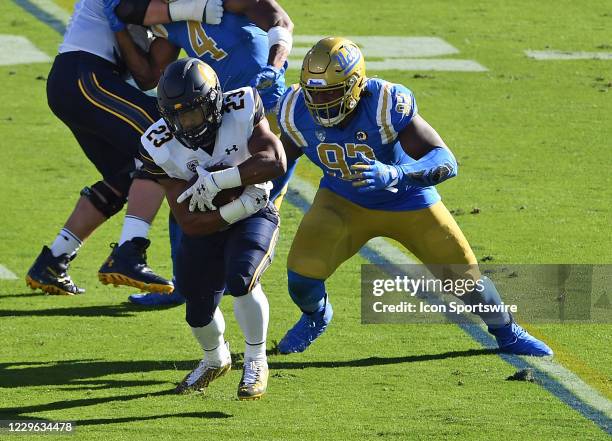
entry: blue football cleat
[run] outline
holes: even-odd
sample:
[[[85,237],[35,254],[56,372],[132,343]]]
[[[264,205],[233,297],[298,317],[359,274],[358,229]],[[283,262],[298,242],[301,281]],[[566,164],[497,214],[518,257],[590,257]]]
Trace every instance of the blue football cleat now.
[[[501,352],[519,355],[525,355],[542,357],[545,356],[553,356],[553,351],[545,343],[532,336],[524,329],[513,321],[503,327],[494,329],[489,328],[489,332],[495,336]]]
[[[132,303],[144,306],[157,306],[180,305],[185,303],[185,298],[176,290],[171,294],[155,293],[139,294],[129,295],[128,300]]]
[[[278,344],[278,349],[281,354],[298,353],[305,351],[308,346],[323,333],[331,321],[333,316],[333,310],[330,302],[326,301],[325,305],[322,309],[310,314],[303,313],[301,317],[298,321],[286,334]]]

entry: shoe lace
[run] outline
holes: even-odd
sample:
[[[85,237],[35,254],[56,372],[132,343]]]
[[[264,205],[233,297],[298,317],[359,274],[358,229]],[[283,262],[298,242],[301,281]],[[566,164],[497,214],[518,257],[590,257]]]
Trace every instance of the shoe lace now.
[[[258,382],[260,378],[263,367],[264,361],[262,360],[252,360],[247,362],[246,362],[244,370],[243,381],[244,384],[254,384]]]
[[[187,383],[189,384],[193,384],[202,374],[207,368],[208,370],[209,365],[207,360],[201,360],[196,368],[188,375],[187,379]]]

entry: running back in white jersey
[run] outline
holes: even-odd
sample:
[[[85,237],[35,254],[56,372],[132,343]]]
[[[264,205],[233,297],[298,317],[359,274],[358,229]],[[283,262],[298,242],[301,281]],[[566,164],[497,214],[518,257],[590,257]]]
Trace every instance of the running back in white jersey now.
[[[59,48],[59,53],[78,51],[84,51],[101,57],[113,63],[118,63],[119,49],[113,32],[110,28],[103,9],[104,5],[103,0],[80,0],[75,6],[62,43]],[[147,51],[154,36],[144,26],[128,25],[127,28],[136,44]]]
[[[247,160],[251,155],[248,149],[248,143],[254,128],[264,117],[263,105],[259,96],[252,87],[245,87],[224,93],[224,107],[221,126],[217,133],[212,155],[201,149],[193,150],[185,146],[172,135],[163,119],[157,120],[142,136],[141,141],[145,151],[141,150],[142,170],[156,178],[169,177],[189,181],[196,173],[197,165],[207,168],[218,165],[231,166],[236,166]]]

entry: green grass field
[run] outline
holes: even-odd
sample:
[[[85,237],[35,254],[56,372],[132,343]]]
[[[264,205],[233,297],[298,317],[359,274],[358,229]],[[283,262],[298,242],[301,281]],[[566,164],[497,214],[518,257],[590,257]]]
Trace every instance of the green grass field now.
[[[18,280],[0,280],[0,419],[40,419],[77,421],[77,439],[260,439],[273,440],[422,439],[593,440],[610,438],[603,430],[535,383],[504,381],[515,369],[453,325],[360,325],[360,255],[350,260],[327,282],[336,315],[327,333],[303,355],[271,356],[269,394],[259,402],[238,402],[235,397],[240,374],[241,337],[232,312],[231,298],[222,301],[228,326],[226,335],[237,358],[235,368],[204,395],[176,396],[170,392],[202,354],[184,321],[184,307],[148,311],[125,303],[132,290],[101,286],[95,274],[120,232],[121,216],[113,218],[89,239],[70,269],[72,277],[89,291],[80,297],[45,297],[26,288],[23,277],[43,244],[50,244],[71,210],[81,188],[99,179],[70,133],[46,106],[45,81],[50,63],[1,65],[2,97],[0,112],[2,187],[0,194],[0,263],[18,275]],[[479,258],[492,255],[495,263],[611,263],[612,137],[612,60],[537,61],[526,57],[523,50],[609,51],[612,46],[612,7],[608,1],[481,2],[461,1],[402,2],[386,0],[380,2],[299,0],[281,2],[294,20],[296,34],[439,36],[461,52],[444,58],[471,59],[487,67],[487,72],[431,72],[401,71],[369,72],[413,89],[422,115],[438,130],[460,161],[460,175],[439,188],[447,207],[466,213],[456,217]],[[608,399],[612,399],[612,328],[609,324],[535,325],[531,328],[555,349],[556,360]],[[271,304],[270,349],[299,316],[286,291],[285,264],[288,250],[302,213],[286,202],[282,209],[283,225],[274,263],[263,280]],[[22,35],[53,58],[62,36],[11,1],[0,2],[2,34]],[[152,229],[149,262],[164,275],[171,274],[164,207]],[[320,172],[304,159],[299,166],[299,175],[315,185]],[[73,0],[56,0],[69,11]],[[480,214],[468,214],[477,206]]]

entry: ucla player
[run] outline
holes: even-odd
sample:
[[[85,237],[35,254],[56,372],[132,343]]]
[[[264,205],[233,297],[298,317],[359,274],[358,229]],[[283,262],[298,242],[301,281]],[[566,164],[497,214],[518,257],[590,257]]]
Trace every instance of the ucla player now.
[[[178,393],[206,388],[209,382],[227,372],[231,365],[231,356],[223,336],[225,325],[218,303],[226,290],[234,297],[235,316],[245,336],[245,357],[243,374],[238,389],[238,399],[258,399],[265,393],[267,385],[266,337],[269,313],[267,300],[259,282],[260,276],[271,263],[279,226],[278,211],[269,201],[270,180],[286,172],[286,160],[281,142],[271,131],[265,118],[262,102],[254,88],[247,87],[222,93],[218,78],[210,66],[195,58],[184,58],[168,66],[160,79],[157,91],[159,107],[163,118],[151,125],[142,137],[141,159],[143,163],[142,173],[162,184],[173,215],[183,231],[176,259],[176,285],[186,298],[186,319],[204,352],[204,358],[176,389]],[[219,207],[209,204],[206,212],[190,211],[187,203],[178,203],[177,199],[187,186],[187,181],[197,175],[209,177],[219,184],[218,191],[246,186],[240,198]],[[221,164],[224,169],[210,173],[205,169]]]
[[[278,119],[282,129],[282,138],[288,157],[304,154],[323,170],[323,175],[314,202],[300,224],[288,256],[288,285],[290,296],[303,313],[301,318],[279,343],[280,353],[302,352],[324,331],[332,319],[333,311],[324,282],[346,260],[355,254],[371,238],[383,236],[399,241],[439,277],[479,282],[483,292],[474,291],[460,298],[469,305],[500,305],[501,299],[491,280],[480,275],[474,254],[460,229],[442,202],[434,186],[457,175],[457,162],[437,132],[419,115],[414,95],[404,86],[366,77],[363,55],[355,44],[344,38],[324,38],[307,53],[303,63],[299,85],[290,89],[282,99]],[[526,333],[506,312],[494,313],[487,312],[480,315],[504,352],[538,356],[553,355],[550,347]]]
[[[276,2],[271,0],[261,1],[227,0],[222,4],[225,9],[220,25],[211,26],[202,22],[188,21],[152,26],[153,31],[158,37],[156,44],[149,52],[142,51],[131,39],[129,34],[123,30],[121,19],[135,20],[127,15],[117,16],[126,5],[131,4],[135,0],[106,0],[108,21],[116,24],[118,42],[127,65],[137,82],[144,88],[151,88],[155,86],[164,67],[177,58],[180,49],[184,49],[190,56],[199,58],[214,68],[225,90],[250,85],[258,88],[269,121],[277,124],[274,109],[285,90],[284,75],[286,60],[292,45],[291,33],[293,25],[288,16]],[[150,210],[158,207],[148,206],[134,198],[130,198],[124,229],[119,245],[111,255],[113,266],[103,265],[98,276],[105,283],[124,284],[141,288],[151,273],[143,273],[131,265],[134,260],[129,258],[129,248],[131,241],[146,238],[150,222],[144,220],[152,217]],[[175,304],[185,301],[178,291],[174,291],[171,296],[155,293],[129,296],[131,302],[148,305]],[[286,190],[286,184],[295,166],[294,162],[285,176],[275,181],[272,197],[278,207]],[[180,235],[180,230],[171,217],[169,227],[173,257]],[[136,179],[134,187],[145,187],[154,185],[144,180]],[[170,282],[159,291],[170,292],[174,288]],[[125,251],[121,247],[122,243],[126,243]],[[145,11],[149,13],[154,3]]]
[[[103,0],[80,0],[77,4],[48,77],[47,96],[50,109],[71,131],[87,157],[100,173],[101,179],[92,185],[83,188],[76,206],[50,247],[45,246],[28,272],[26,278],[27,285],[50,294],[72,295],[84,293],[84,289],[78,287],[67,273],[69,265],[85,239],[99,226],[123,208],[132,180],[140,137],[149,125],[159,117],[155,100],[125,82],[126,74],[115,36],[105,17]],[[179,0],[170,7],[192,17],[188,11],[197,11],[196,17],[216,23],[220,23],[219,10],[221,0]],[[131,252],[143,272],[148,269],[142,257],[149,243],[145,238],[131,243]],[[146,51],[151,43],[144,27],[132,26],[128,31]],[[163,196],[158,188],[150,192],[138,198],[159,205]],[[154,289],[165,284],[165,280],[150,273],[149,286]]]

